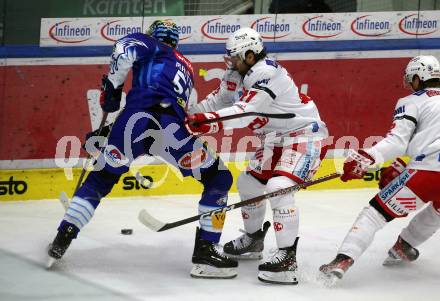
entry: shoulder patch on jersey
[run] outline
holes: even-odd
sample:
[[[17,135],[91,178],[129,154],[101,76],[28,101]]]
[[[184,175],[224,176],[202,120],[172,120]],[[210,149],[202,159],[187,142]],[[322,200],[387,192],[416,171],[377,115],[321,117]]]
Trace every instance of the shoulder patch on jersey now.
[[[411,95],[413,95],[420,96],[424,94],[426,91],[427,90],[420,90],[415,92]]]
[[[275,68],[278,68],[278,65],[276,61],[268,59],[265,59],[266,64]]]

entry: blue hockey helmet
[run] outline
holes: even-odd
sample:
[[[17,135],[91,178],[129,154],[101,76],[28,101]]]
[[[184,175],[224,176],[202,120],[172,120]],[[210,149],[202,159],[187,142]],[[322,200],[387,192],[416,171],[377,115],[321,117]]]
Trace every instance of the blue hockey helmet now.
[[[176,48],[179,40],[179,36],[178,29],[177,25],[173,22],[169,20],[157,20],[152,23],[147,31],[147,34],[155,38],[160,41],[170,45],[175,48]]]

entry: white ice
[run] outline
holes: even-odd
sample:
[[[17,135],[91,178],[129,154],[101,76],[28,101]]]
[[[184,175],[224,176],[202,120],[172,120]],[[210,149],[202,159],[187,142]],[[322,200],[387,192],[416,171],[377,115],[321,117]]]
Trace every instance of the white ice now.
[[[355,264],[335,288],[325,288],[316,280],[319,266],[332,260],[340,243],[361,209],[374,194],[375,190],[303,191],[297,194],[297,203],[301,211],[300,238],[298,249],[298,260],[300,273],[299,286],[288,286],[264,284],[257,279],[257,261],[240,261],[238,278],[228,280],[208,280],[194,279],[189,276],[194,240],[195,223],[159,233],[153,233],[137,221],[137,215],[140,209],[145,208],[156,217],[166,221],[173,221],[197,214],[197,195],[158,197],[106,199],[95,213],[94,219],[83,229],[78,239],[74,241],[62,260],[50,271],[44,270],[46,247],[54,238],[58,224],[63,215],[63,209],[58,200],[46,200],[0,203],[0,301],[23,300],[61,300],[65,301],[82,300],[90,301],[99,300],[265,300],[339,300],[400,300],[439,300],[438,291],[440,280],[440,238],[438,233],[419,248],[421,255],[417,261],[404,267],[384,268],[382,264],[388,250],[393,244],[400,231],[408,222],[408,218],[393,221],[377,234],[374,243]],[[225,243],[240,234],[238,230],[242,225],[239,209],[228,213],[221,242]],[[274,231],[270,230],[266,242],[265,256],[275,247]],[[121,228],[133,228],[133,235],[120,235]],[[229,203],[238,201],[237,195],[231,195]],[[270,209],[266,216],[270,220]]]

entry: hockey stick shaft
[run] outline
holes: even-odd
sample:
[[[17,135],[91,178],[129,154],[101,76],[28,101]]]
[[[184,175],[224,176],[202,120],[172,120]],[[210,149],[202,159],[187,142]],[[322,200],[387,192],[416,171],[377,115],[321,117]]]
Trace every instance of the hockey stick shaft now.
[[[86,160],[81,173],[74,191],[74,195],[76,193],[83,181],[89,162],[92,157],[93,156],[89,154]],[[99,136],[104,126],[108,116],[108,112],[103,112],[103,116],[100,124],[98,130],[98,135],[96,136]]]
[[[174,222],[170,223],[165,223],[161,222],[153,217],[144,209],[139,214],[139,220],[146,226],[153,230],[153,231],[160,232],[193,222],[205,217],[211,217],[217,214],[221,214],[238,208],[268,199],[274,197],[287,194],[294,191],[314,185],[334,179],[340,177],[341,173],[334,173],[314,180],[292,186],[259,196],[246,200],[221,208],[210,211]]]
[[[212,123],[217,122],[245,117],[250,116],[255,116],[271,118],[282,119],[288,119],[296,117],[296,114],[292,113],[270,113],[248,112],[244,112],[246,113],[241,113],[233,115],[225,116],[212,119],[206,120],[199,122],[194,122],[193,125],[195,126]]]

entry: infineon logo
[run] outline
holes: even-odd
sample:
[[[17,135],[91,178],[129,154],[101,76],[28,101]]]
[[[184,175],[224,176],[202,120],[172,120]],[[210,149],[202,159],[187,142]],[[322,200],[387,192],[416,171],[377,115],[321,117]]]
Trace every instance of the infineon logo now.
[[[351,24],[351,30],[356,34],[361,36],[374,37],[381,36],[391,32],[392,24],[388,21],[386,21],[370,15],[365,15],[356,18]]]
[[[421,15],[416,13],[403,17],[399,22],[399,28],[403,33],[411,35],[428,35],[434,33],[438,28],[438,20],[434,19],[429,19],[425,18]]]
[[[317,38],[328,38],[336,36],[342,33],[342,23],[334,21],[330,18],[327,18],[323,16],[316,16],[309,19],[303,23],[302,29],[304,33],[310,36]]]
[[[75,26],[71,24],[71,21],[63,21],[54,24],[53,26],[49,28],[49,36],[54,40],[61,43],[80,43],[89,40],[91,37],[91,29],[87,25],[79,26]]]
[[[201,30],[202,34],[208,38],[210,39],[217,40],[227,40],[230,34],[231,34],[239,29],[240,29],[240,25],[235,23],[233,24],[225,24],[221,22],[222,18],[217,18],[209,20],[202,25]]]
[[[114,21],[108,22],[104,24],[101,28],[100,32],[102,37],[107,40],[114,42],[120,38],[129,34],[135,33],[138,32],[142,32],[142,28],[138,26],[129,26],[122,24],[120,24],[122,20],[116,20]]]
[[[261,34],[262,39],[276,39],[284,37],[290,34],[290,23],[276,23],[272,21],[273,17],[265,17],[258,19],[252,23],[251,27]]]

